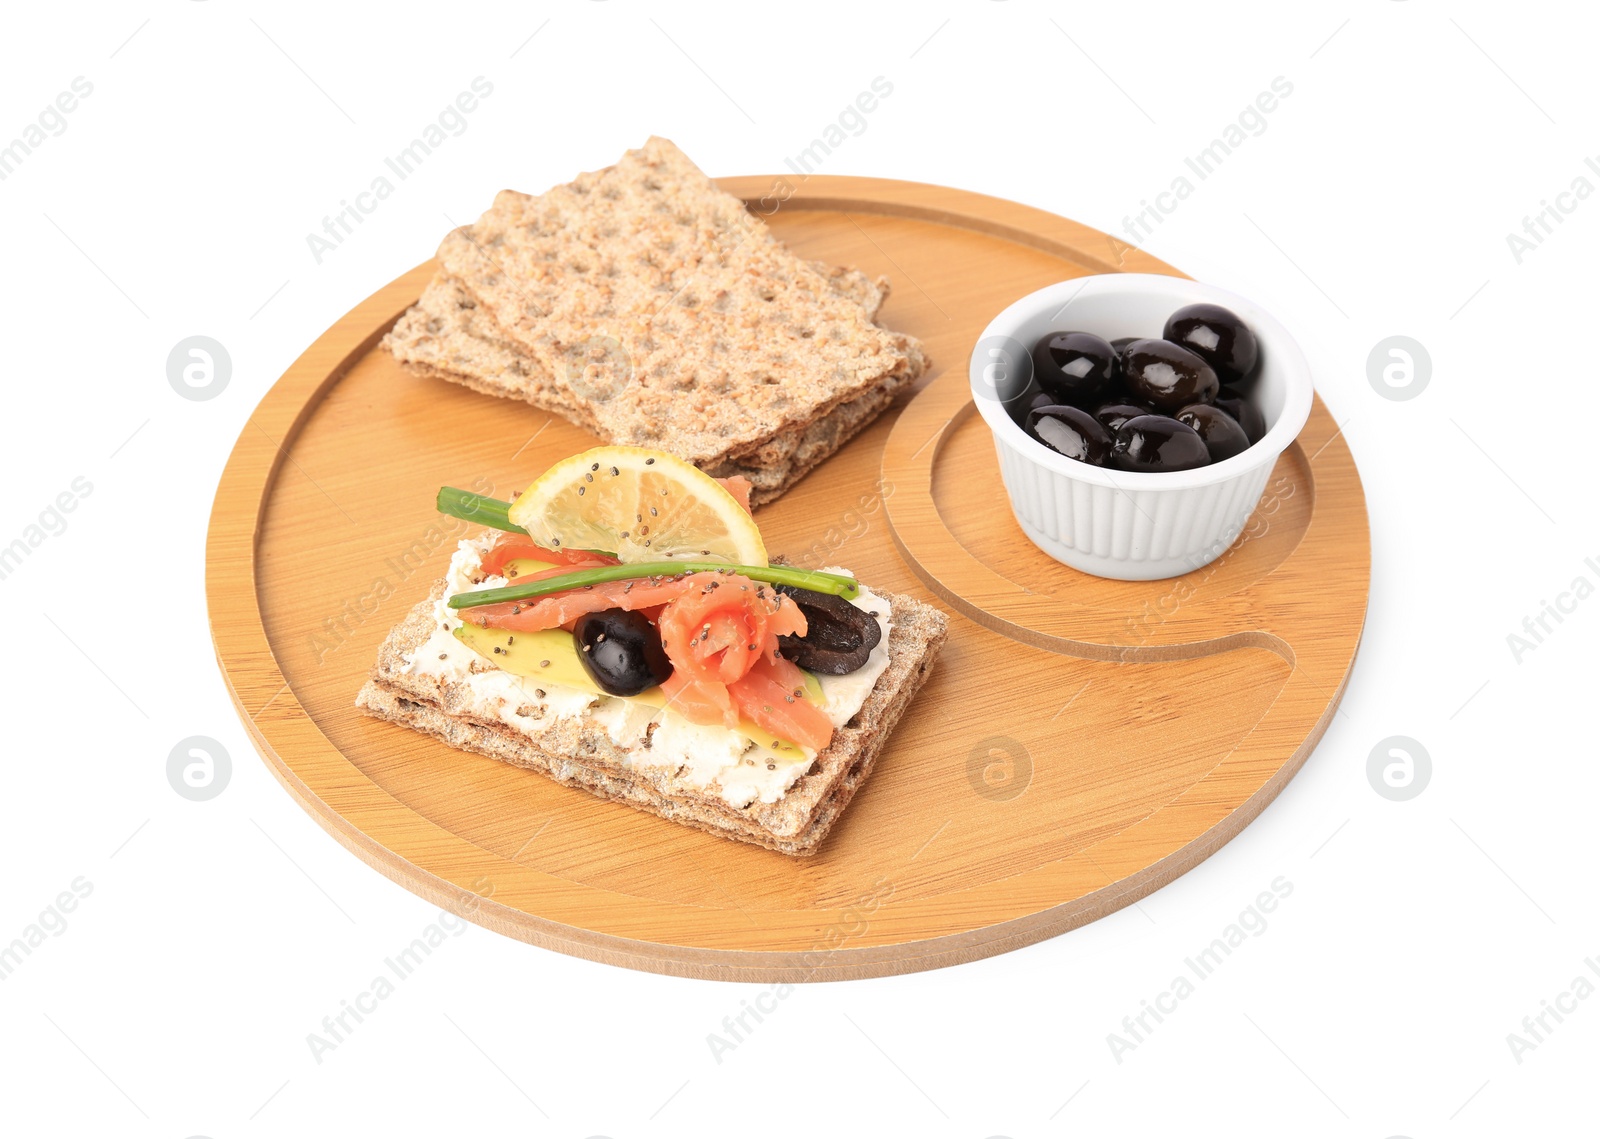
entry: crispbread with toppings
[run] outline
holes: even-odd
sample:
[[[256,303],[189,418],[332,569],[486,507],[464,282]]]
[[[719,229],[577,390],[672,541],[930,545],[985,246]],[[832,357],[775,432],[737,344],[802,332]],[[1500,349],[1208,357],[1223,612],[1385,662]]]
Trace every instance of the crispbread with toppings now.
[[[698,788],[666,768],[626,762],[625,751],[602,726],[587,716],[558,718],[538,731],[526,732],[473,713],[473,699],[463,683],[408,670],[408,659],[434,634],[436,606],[447,586],[443,579],[389,634],[356,705],[369,714],[435,737],[447,744],[545,774],[563,784],[714,834],[792,855],[812,855],[870,773],[890,732],[925,680],[947,633],[947,617],[935,608],[904,595],[882,594],[890,605],[888,664],[851,720],[836,732],[808,769],[776,802],[736,807],[707,788]]]

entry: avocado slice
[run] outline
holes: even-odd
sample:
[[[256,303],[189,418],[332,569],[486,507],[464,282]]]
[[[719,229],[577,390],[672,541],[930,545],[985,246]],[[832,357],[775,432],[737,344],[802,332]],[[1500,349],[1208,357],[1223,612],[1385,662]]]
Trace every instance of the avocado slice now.
[[[561,628],[533,632],[511,633],[501,629],[487,628],[467,622],[453,630],[457,639],[504,670],[514,675],[546,680],[551,684],[606,695],[595,683],[582,665],[574,636]],[[658,687],[631,699],[642,699],[654,693],[653,706],[664,706],[665,699]]]

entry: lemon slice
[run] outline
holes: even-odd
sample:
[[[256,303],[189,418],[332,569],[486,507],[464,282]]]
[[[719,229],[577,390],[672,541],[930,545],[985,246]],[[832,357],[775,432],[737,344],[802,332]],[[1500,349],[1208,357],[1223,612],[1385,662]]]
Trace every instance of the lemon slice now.
[[[552,548],[596,550],[614,553],[624,564],[677,559],[719,560],[734,564],[767,566],[767,552],[753,518],[717,481],[694,466],[663,452],[638,447],[608,446],[589,450],[557,463],[535,481],[509,508],[509,520],[526,529],[535,542]]]

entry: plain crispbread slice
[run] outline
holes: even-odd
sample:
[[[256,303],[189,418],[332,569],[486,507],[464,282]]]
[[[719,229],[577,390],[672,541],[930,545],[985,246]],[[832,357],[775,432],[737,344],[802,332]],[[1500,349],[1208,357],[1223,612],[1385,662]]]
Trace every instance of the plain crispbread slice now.
[[[599,427],[583,403],[550,379],[536,362],[500,336],[498,328],[457,281],[440,275],[431,282],[416,305],[402,315],[383,343],[413,373],[447,380],[490,395],[524,400],[596,432]],[[773,500],[872,421],[914,377],[910,374],[892,377],[812,422],[793,426],[750,453],[701,464],[714,476],[743,475],[753,483],[752,502],[757,506]],[[871,318],[889,290],[886,279],[873,280],[859,271],[817,263],[812,265],[839,296],[860,307]]]
[[[356,699],[366,713],[435,737],[450,745],[543,773],[568,786],[712,833],[792,855],[812,855],[871,771],[887,737],[923,683],[946,636],[947,620],[941,611],[903,595],[884,594],[890,605],[889,664],[850,723],[839,730],[811,767],[776,803],[737,808],[716,796],[691,787],[663,769],[624,765],[619,747],[602,728],[584,718],[563,720],[534,736],[470,715],[461,685],[405,671],[406,657],[429,638],[434,626],[434,607],[446,585],[440,580],[429,598],[419,604],[386,638],[370,678]]]
[[[690,461],[713,461],[758,445],[796,422],[808,422],[912,365],[901,339],[873,325],[861,307],[839,297],[816,269],[783,246],[740,200],[720,190],[673,144],[654,138],[606,170],[585,174],[538,197],[503,192],[477,223],[448,235],[437,253],[442,269],[486,307],[506,338],[539,361],[559,384],[567,383],[571,349],[603,337],[619,343],[633,374],[625,389],[606,399],[587,399],[603,436],[649,446],[669,439],[675,451]]]
[[[588,415],[569,395],[564,400],[555,379],[538,360],[526,354],[503,336],[493,319],[457,279],[437,273],[415,305],[402,315],[383,341],[383,346],[409,367],[463,378],[493,388],[493,393],[520,398],[563,414]],[[887,279],[872,279],[857,270],[814,263],[813,267],[838,297],[860,307],[871,320],[889,291]]]
[[[796,257],[733,197],[721,191],[670,143],[653,139],[615,164],[536,197],[504,191],[479,221],[450,235],[439,249],[441,272],[418,305],[402,317],[383,343],[406,367],[494,394],[520,398],[563,415],[612,443],[662,446],[718,474],[742,467],[765,498],[773,498],[868,422],[927,368],[920,343],[872,323],[883,290],[855,271],[823,268]]]

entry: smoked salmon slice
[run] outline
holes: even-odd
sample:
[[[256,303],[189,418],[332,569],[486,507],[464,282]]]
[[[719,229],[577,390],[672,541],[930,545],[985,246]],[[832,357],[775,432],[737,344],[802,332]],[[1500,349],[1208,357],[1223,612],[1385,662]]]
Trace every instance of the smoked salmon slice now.
[[[523,559],[543,561],[561,568],[556,572],[569,572],[574,569],[617,564],[617,559],[608,555],[581,550],[552,550],[537,544],[525,535],[506,532],[502,534],[491,549],[485,553],[481,561],[481,568],[486,575],[501,575],[509,562]],[[534,575],[525,575],[518,579],[522,582],[537,580]]]
[[[745,717],[771,733],[775,739],[787,740],[819,752],[827,746],[833,734],[833,724],[822,710],[804,698],[803,676],[797,667],[782,657],[762,658],[748,673],[727,687],[734,702]]]

